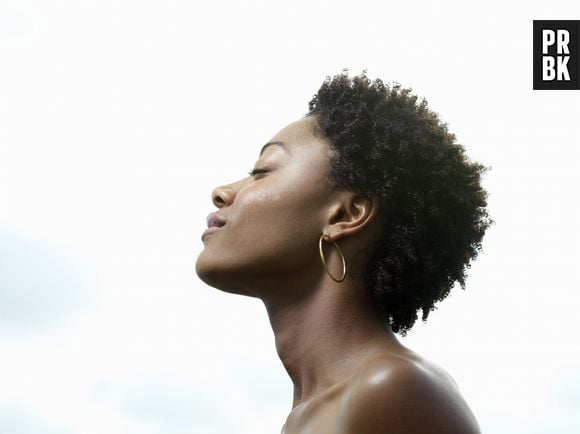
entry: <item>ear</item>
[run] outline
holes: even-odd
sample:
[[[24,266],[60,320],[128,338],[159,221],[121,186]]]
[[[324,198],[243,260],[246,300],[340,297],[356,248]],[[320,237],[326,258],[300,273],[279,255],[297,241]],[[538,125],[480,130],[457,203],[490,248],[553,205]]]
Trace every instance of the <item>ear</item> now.
[[[324,232],[333,240],[354,235],[358,233],[378,218],[379,204],[378,196],[374,195],[369,199],[352,192],[343,192],[332,205]]]

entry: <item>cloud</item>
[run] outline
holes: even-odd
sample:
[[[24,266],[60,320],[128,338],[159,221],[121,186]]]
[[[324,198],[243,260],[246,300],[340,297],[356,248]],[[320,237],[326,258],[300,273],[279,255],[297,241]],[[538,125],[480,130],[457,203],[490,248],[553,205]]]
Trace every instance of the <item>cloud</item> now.
[[[188,434],[193,433],[216,434],[223,434],[237,432],[236,426],[229,421],[223,414],[231,414],[231,403],[228,397],[222,394],[200,381],[188,378],[153,373],[131,381],[102,381],[93,388],[93,398],[101,404],[115,409],[123,414],[129,421],[135,431],[144,434]]]
[[[91,305],[95,296],[96,282],[88,266],[75,252],[45,241],[29,239],[13,231],[0,229],[0,333],[8,331],[34,331],[56,325],[74,313]]]
[[[12,404],[0,406],[0,433],[13,434],[73,434],[69,431],[64,429],[49,426],[43,419],[30,411],[18,405]]]
[[[245,399],[248,405],[252,407],[256,410],[260,409],[263,411],[274,412],[280,409],[284,411],[288,410],[292,401],[293,393],[293,388],[291,380],[280,363],[276,363],[266,360],[262,357],[255,357],[240,354],[236,359],[235,363],[229,365],[226,374],[229,380],[239,393],[243,393]]]

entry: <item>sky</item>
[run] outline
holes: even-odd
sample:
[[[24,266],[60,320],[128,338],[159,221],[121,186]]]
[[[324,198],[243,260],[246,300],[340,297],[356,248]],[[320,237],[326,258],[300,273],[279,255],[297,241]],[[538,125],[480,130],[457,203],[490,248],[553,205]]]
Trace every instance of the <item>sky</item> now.
[[[413,88],[448,125],[471,159],[492,167],[482,180],[489,193],[489,212],[496,223],[487,231],[482,252],[469,270],[465,292],[457,286],[425,323],[418,323],[402,342],[451,373],[485,433],[568,434],[580,432],[580,348],[577,342],[579,210],[580,91],[533,91],[532,86],[532,20],[580,19],[578,1],[398,2],[293,1],[199,2],[173,1],[3,0],[0,7],[0,434],[268,434],[279,432],[292,405],[292,385],[276,353],[269,321],[260,300],[221,292],[202,283],[193,270],[208,212],[215,210],[210,194],[215,187],[244,177],[256,161],[261,146],[285,126],[303,116],[324,78],[347,69],[354,75],[366,70],[369,77]]]

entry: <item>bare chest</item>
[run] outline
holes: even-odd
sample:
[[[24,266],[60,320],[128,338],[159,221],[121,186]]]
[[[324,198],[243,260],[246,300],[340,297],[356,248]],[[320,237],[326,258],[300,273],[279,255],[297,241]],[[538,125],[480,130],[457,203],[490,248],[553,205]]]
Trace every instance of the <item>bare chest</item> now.
[[[335,434],[341,432],[340,425],[340,394],[334,396],[330,399],[318,402],[311,406],[293,410],[288,417],[285,424],[282,429],[281,434]]]

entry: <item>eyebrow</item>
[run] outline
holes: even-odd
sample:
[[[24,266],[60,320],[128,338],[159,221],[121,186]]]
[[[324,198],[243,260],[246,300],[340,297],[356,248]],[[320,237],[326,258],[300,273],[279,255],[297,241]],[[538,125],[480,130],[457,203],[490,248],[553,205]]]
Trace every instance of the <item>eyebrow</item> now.
[[[281,146],[283,149],[289,153],[291,153],[290,152],[287,146],[284,142],[280,141],[273,141],[266,143],[262,148],[259,155],[261,156],[265,150],[268,146],[277,145]]]

